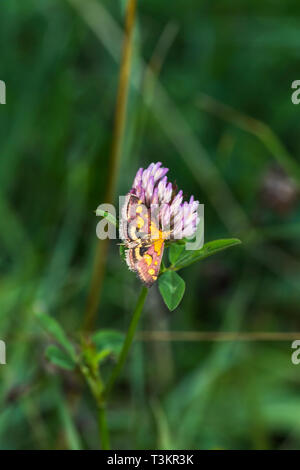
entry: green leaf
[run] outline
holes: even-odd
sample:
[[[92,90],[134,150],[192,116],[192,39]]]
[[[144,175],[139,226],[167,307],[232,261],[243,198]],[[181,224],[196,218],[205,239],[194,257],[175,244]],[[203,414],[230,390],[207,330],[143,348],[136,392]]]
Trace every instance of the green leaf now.
[[[172,271],[167,271],[159,277],[159,289],[165,303],[170,311],[173,311],[179,304],[183,297],[185,289],[185,282],[176,272]]]
[[[110,354],[119,355],[123,345],[124,341],[124,334],[118,331],[114,330],[99,330],[92,336],[92,340],[96,348],[98,355],[98,362],[102,361],[105,358]]]
[[[185,245],[183,244],[174,243],[170,246],[169,251],[169,260],[172,265],[174,265],[180,258],[185,251]]]
[[[195,262],[199,261],[219,252],[231,247],[241,244],[241,241],[238,239],[220,239],[218,240],[212,241],[205,244],[201,249],[197,250],[186,250],[184,249],[178,257],[172,264],[172,268],[180,269],[185,267]]]
[[[109,349],[104,349],[97,353],[96,356],[96,363],[98,364],[104,361],[107,357],[111,355],[111,350]]]
[[[107,211],[101,210],[103,209],[97,209],[96,212],[96,216],[100,216],[105,218],[116,227],[117,227],[118,223],[116,217]]]
[[[59,323],[52,317],[44,313],[38,313],[37,317],[45,330],[66,350],[74,362],[76,362],[76,353],[74,347],[67,337],[63,329]]]
[[[69,355],[66,354],[63,350],[59,348],[54,345],[50,345],[46,350],[45,354],[48,360],[57,366],[61,367],[61,368],[69,370],[73,370],[76,366],[76,363],[71,359]]]

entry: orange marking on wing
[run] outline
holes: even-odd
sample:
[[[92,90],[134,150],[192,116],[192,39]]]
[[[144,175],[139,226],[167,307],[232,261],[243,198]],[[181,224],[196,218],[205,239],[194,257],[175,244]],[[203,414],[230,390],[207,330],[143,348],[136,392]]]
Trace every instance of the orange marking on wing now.
[[[150,266],[152,262],[152,258],[149,254],[145,254],[144,257],[143,257],[148,266]]]

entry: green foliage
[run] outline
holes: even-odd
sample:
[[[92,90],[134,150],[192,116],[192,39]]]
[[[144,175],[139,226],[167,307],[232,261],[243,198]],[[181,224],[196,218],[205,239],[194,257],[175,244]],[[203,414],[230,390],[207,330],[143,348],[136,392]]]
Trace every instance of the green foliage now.
[[[76,362],[76,354],[75,349],[73,345],[69,340],[66,335],[63,329],[57,321],[52,317],[44,313],[40,313],[36,315],[38,319],[45,330],[50,335],[63,347],[73,361]]]
[[[53,345],[51,345],[46,349],[45,354],[48,360],[54,364],[64,369],[70,370],[74,370],[75,366],[76,368],[76,363],[61,349]]]
[[[222,239],[206,243],[200,250],[186,250],[185,245],[181,243],[175,243],[170,246],[169,251],[169,260],[171,265],[167,270],[163,269],[159,279],[159,290],[169,310],[174,310],[180,303],[183,297],[185,289],[185,284],[182,278],[176,273],[173,271],[184,268],[194,263],[226,249],[242,243],[237,239]]]
[[[120,353],[124,340],[124,334],[118,331],[112,330],[102,330],[104,329],[98,331],[92,335],[92,340],[96,348],[97,354],[98,362],[102,362],[108,355],[112,355],[116,356]]]
[[[241,241],[237,239],[219,239],[221,240],[216,240],[206,243],[201,249],[197,250],[186,250],[184,245],[174,245],[170,250],[169,258],[172,265],[172,269],[174,268],[177,270],[184,268],[195,262],[200,261],[208,257],[226,249],[232,247],[241,243]]]
[[[162,296],[165,303],[170,311],[172,311],[178,306],[182,299],[184,294],[185,288],[185,282],[176,272],[172,271],[166,271],[160,276],[158,281],[159,285],[159,290]]]
[[[174,243],[170,245],[169,252],[169,260],[171,264],[171,265],[175,265],[177,261],[181,258],[185,251],[185,246],[184,244]]]

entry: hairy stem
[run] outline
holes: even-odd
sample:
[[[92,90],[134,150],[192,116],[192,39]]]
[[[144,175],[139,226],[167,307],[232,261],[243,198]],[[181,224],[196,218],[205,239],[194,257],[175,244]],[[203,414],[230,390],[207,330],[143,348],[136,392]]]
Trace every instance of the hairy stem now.
[[[126,336],[125,341],[117,362],[113,369],[104,392],[104,396],[106,401],[113,387],[115,382],[119,375],[123,367],[129,352],[136,330],[147,295],[148,291],[147,287],[143,287],[141,291],[133,314]]]
[[[115,113],[112,144],[108,172],[108,179],[105,197],[105,202],[111,204],[114,202],[114,198],[118,175],[123,143],[126,118],[126,109],[127,105],[132,53],[135,18],[137,0],[128,0],[127,5],[124,36],[118,90]],[[104,275],[107,256],[109,243],[109,238],[98,241],[95,258],[95,262],[93,270],[84,319],[84,330],[88,332],[92,330],[94,326],[96,314],[100,299],[101,288]]]

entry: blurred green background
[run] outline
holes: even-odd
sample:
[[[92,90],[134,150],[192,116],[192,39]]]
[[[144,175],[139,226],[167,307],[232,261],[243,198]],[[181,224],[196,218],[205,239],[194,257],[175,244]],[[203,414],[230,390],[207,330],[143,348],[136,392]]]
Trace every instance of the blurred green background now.
[[[300,283],[300,211],[298,193],[300,178],[299,108],[291,102],[291,83],[299,78],[300,40],[299,0],[233,1],[207,0],[139,1],[126,129],[117,194],[128,192],[137,168],[159,160],[170,169],[169,175],[187,195],[192,194],[205,205],[205,241],[226,237],[240,237],[244,244],[181,271],[187,286],[184,300],[174,313],[168,312],[154,286],[147,300],[141,327],[145,331],[299,332]],[[50,339],[40,330],[33,311],[46,311],[62,323],[69,334],[76,337],[81,326],[97,241],[95,209],[103,200],[107,175],[120,61],[120,35],[126,2],[115,0],[10,0],[0,5],[0,78],[7,83],[7,105],[0,105],[0,244],[0,338],[7,343],[7,365],[0,365],[0,449],[40,449],[99,448],[94,404],[80,378],[50,366],[43,354]],[[300,448],[300,367],[291,363],[291,341],[157,341],[137,341],[114,394],[108,413],[114,449],[281,449]],[[115,242],[111,245],[96,326],[126,331],[140,284],[120,259]]]

